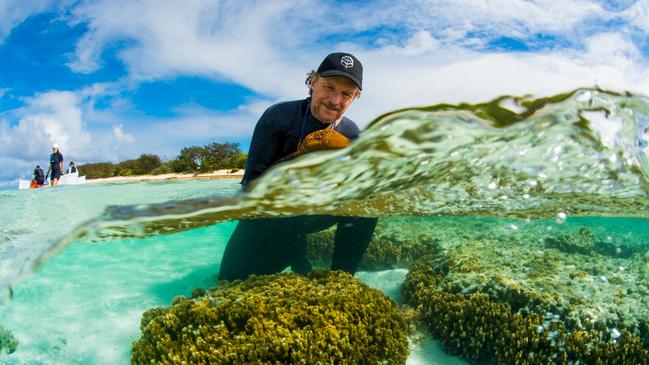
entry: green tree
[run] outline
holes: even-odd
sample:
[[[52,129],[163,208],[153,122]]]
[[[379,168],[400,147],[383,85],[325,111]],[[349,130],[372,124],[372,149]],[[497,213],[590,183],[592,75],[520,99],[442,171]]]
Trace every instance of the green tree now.
[[[104,178],[114,176],[115,168],[115,164],[108,162],[104,162],[100,163],[94,163],[86,164],[78,166],[80,176],[85,176],[89,179]]]
[[[136,161],[134,170],[133,171],[135,175],[139,175],[150,174],[151,172],[162,164],[160,157],[154,154],[142,154]]]

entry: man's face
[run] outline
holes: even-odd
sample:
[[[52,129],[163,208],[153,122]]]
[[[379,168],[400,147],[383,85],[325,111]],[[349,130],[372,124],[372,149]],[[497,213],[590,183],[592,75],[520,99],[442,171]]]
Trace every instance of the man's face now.
[[[310,109],[313,116],[318,120],[324,123],[330,124],[339,121],[343,116],[349,106],[355,99],[357,95],[357,87],[352,81],[345,77],[341,76],[326,77],[328,78],[319,77],[315,77],[311,82],[312,97]]]

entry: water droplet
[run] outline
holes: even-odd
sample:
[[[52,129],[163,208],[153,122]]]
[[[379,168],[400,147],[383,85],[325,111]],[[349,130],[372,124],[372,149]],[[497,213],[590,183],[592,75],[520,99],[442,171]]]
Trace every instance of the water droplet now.
[[[590,91],[586,91],[584,92],[579,94],[576,98],[577,101],[582,102],[587,102],[591,100],[592,96],[591,92]]]
[[[625,268],[622,266],[620,266],[619,269],[620,272],[624,272]]]
[[[421,160],[420,165],[425,165],[429,163],[431,161],[425,160],[423,161],[422,162]]]
[[[510,224],[509,227],[511,230],[516,231],[518,230],[518,227],[516,225],[512,224]]]
[[[489,189],[493,190],[497,188],[497,184],[494,182],[493,182],[489,184],[488,187]]]
[[[602,275],[599,277],[601,281],[605,282],[609,281],[608,280],[607,276],[603,275]]]
[[[538,185],[538,182],[535,180],[530,180],[528,183],[529,185],[534,187]]]
[[[524,194],[523,197],[525,199],[529,199],[530,197],[530,195],[528,194]]]
[[[618,255],[622,253],[622,249],[620,247],[616,247],[616,254],[618,254]]]
[[[611,236],[607,236],[606,240],[608,241],[606,242],[611,242],[612,241],[612,237]]]
[[[611,337],[614,339],[616,339],[620,337],[621,335],[620,331],[616,328],[613,328],[611,331]]]
[[[556,222],[559,224],[563,224],[565,221],[567,216],[566,215],[564,212],[558,212],[556,216]]]

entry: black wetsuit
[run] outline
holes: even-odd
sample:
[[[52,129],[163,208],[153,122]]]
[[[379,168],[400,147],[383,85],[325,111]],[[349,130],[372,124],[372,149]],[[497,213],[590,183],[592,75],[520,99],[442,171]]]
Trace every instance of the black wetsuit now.
[[[37,169],[36,167],[33,173],[34,177],[34,181],[39,185],[44,185],[45,175],[43,171],[39,166]]]
[[[244,279],[251,274],[264,275],[281,271],[290,265],[294,272],[304,273],[310,271],[311,266],[307,259],[306,234],[320,231],[337,224],[331,269],[354,273],[373,235],[377,218],[331,216],[327,215],[311,215],[285,218],[269,218],[240,220],[227,245],[221,264],[219,275],[220,280]],[[310,133],[329,127],[314,118],[309,111],[310,98],[277,104],[267,109],[257,123],[254,131],[242,184],[246,185],[263,174],[267,169],[288,155],[296,151],[300,140]],[[358,137],[359,129],[350,119],[343,118],[336,127],[337,131],[352,140]]]
[[[310,99],[306,99],[275,104],[266,110],[257,123],[253,135],[249,151],[247,163],[242,183],[245,187],[251,181],[257,178],[271,166],[297,150],[299,141],[311,133],[329,127],[314,118],[307,110]],[[354,122],[344,116],[336,127],[336,131],[352,140],[358,137],[360,131]]]
[[[62,176],[61,163],[64,161],[61,153],[57,151],[57,152],[51,154],[50,157],[50,165],[51,175],[50,177],[53,181],[53,179],[57,179],[58,180]]]

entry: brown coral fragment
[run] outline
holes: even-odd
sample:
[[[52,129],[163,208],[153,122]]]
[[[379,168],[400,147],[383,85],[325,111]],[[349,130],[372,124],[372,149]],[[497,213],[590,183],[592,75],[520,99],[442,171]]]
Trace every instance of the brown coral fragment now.
[[[189,363],[240,364],[244,363],[269,364],[301,363],[404,364],[408,354],[405,322],[395,303],[376,289],[371,289],[347,273],[316,270],[305,277],[290,273],[277,274],[269,276],[252,276],[245,281],[221,282],[217,288],[209,290],[202,296],[190,299],[178,298],[170,308],[154,308],[144,313],[142,321],[142,337],[132,345],[132,364],[170,364]]]
[[[340,133],[332,129],[322,129],[309,134],[305,137],[303,141],[299,144],[297,152],[294,153],[294,157],[310,152],[322,150],[337,149],[347,147],[349,143],[349,139]]]

